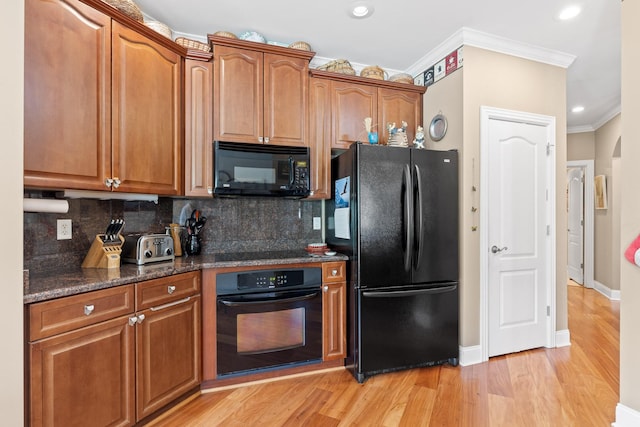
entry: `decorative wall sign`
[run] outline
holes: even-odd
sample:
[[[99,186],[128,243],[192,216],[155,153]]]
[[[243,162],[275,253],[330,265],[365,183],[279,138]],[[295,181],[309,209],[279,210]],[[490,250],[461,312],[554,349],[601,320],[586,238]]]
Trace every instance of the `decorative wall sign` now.
[[[416,78],[413,83],[417,84],[421,80],[425,87],[429,86],[463,66],[463,47],[460,47],[451,53],[431,67],[423,72],[422,79]]]

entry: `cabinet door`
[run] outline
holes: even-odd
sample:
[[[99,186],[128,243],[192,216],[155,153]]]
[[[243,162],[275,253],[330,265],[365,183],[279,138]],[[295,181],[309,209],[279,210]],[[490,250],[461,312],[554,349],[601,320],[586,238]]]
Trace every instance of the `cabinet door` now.
[[[264,143],[294,146],[307,146],[307,103],[308,69],[308,61],[301,58],[294,58],[272,54],[264,54]]]
[[[111,176],[111,130],[110,126],[111,82],[111,18],[76,0],[25,0],[24,126],[24,187],[106,190],[104,180]]]
[[[212,85],[213,63],[186,59],[185,64],[185,196],[200,197],[211,197],[213,189],[213,172],[212,106]]]
[[[407,123],[407,138],[410,145],[415,136],[417,126],[422,124],[422,94],[415,92],[407,92],[400,90],[385,88],[378,88],[378,123],[382,125],[383,132],[379,134],[380,141],[386,145],[388,137],[386,131],[386,123],[396,123],[396,127],[401,127],[402,120]]]
[[[325,283],[323,286],[323,360],[326,361],[344,358],[346,357],[346,282],[338,282],[334,283]]]
[[[143,311],[138,317],[144,316],[137,326],[136,348],[137,368],[137,421],[142,419],[200,384],[201,378],[201,311],[200,294]]]
[[[264,135],[263,128],[263,53],[224,46],[214,46],[214,118],[213,122],[214,130],[214,140],[255,143],[260,143],[259,139]]]
[[[355,84],[347,82],[340,82],[334,81],[332,84],[332,127],[333,133],[332,144],[332,148],[343,149],[348,149],[351,144],[357,141],[367,141],[367,134],[364,127],[364,119],[371,116],[374,126],[372,130],[382,134],[385,126],[376,122],[377,114],[377,87]]]
[[[124,316],[29,344],[30,361],[30,415],[31,427],[46,426],[130,426],[135,422],[134,389],[134,328],[128,324],[128,317]]]
[[[182,80],[182,59],[180,55],[113,21],[112,86],[112,135],[113,179],[121,181],[115,191],[154,193],[165,195],[179,195],[182,187]]]
[[[323,79],[311,78],[309,86],[309,142],[311,166],[311,178],[310,182],[311,186],[311,193],[308,199],[324,199],[331,198],[330,192],[331,186],[330,180],[331,172],[331,81]]]

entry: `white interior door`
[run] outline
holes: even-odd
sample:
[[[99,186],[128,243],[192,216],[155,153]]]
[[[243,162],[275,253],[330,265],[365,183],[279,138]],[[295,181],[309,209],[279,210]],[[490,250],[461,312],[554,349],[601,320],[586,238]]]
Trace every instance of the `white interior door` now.
[[[568,216],[568,265],[567,269],[569,278],[582,285],[584,281],[584,210],[584,172],[582,168],[570,168],[568,171],[567,196]]]
[[[488,220],[487,240],[488,282],[488,356],[495,356],[547,345],[549,322],[547,286],[551,277],[550,257],[551,211],[548,198],[552,197],[549,186],[551,168],[548,155],[552,145],[549,139],[548,126],[504,119],[488,118],[486,139],[484,143],[489,152],[486,161],[487,185],[481,189],[488,192],[488,203],[484,209]]]

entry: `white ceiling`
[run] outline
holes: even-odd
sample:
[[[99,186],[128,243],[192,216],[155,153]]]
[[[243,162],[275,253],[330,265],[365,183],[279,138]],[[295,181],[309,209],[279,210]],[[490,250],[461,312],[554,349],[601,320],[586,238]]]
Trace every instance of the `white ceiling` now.
[[[570,132],[595,130],[620,111],[620,49],[620,0],[537,0],[533,1],[495,0],[394,0],[365,0],[375,8],[374,14],[366,19],[355,19],[348,16],[347,9],[355,0],[273,0],[269,1],[197,0],[135,0],[148,18],[158,20],[170,26],[175,34],[205,40],[207,34],[222,30],[230,31],[238,35],[249,30],[262,34],[267,40],[287,44],[300,40],[308,42],[316,53],[316,58],[329,59],[346,58],[357,68],[366,65],[378,65],[393,72],[406,71],[416,75],[443,57],[443,44],[466,32],[492,37],[517,46],[516,50],[529,47],[552,54],[558,53],[569,65],[567,71],[567,127]],[[561,8],[570,4],[582,5],[582,14],[570,21],[561,22],[555,19]],[[581,114],[572,113],[570,109],[579,104],[586,108]]]

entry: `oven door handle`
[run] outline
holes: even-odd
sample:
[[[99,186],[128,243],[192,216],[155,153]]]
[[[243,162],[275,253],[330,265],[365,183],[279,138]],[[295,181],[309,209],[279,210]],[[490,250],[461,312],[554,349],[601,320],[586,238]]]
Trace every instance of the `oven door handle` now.
[[[230,307],[253,305],[269,303],[270,304],[283,304],[307,300],[317,297],[320,291],[315,291],[309,294],[294,296],[296,297],[274,298],[269,298],[257,300],[235,299],[219,299],[218,302]]]

